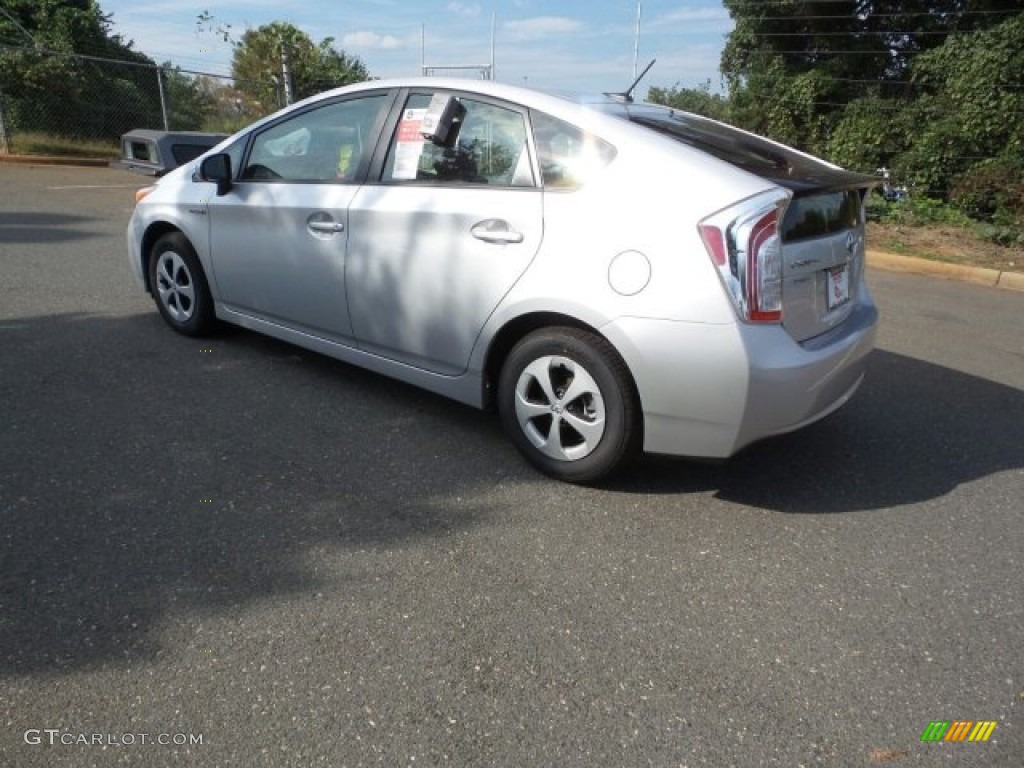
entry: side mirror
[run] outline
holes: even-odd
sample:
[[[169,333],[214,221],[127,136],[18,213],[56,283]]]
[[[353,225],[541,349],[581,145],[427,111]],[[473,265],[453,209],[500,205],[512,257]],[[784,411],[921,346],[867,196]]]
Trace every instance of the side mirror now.
[[[233,187],[231,161],[229,154],[219,153],[205,158],[200,165],[199,176],[200,180],[217,183],[217,196],[225,196]]]

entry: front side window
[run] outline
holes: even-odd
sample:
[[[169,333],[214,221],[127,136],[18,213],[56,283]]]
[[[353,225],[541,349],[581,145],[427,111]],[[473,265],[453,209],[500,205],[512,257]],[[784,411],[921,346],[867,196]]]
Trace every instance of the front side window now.
[[[524,116],[517,111],[465,98],[458,98],[457,116],[443,142],[433,141],[423,135],[423,122],[433,95],[417,93],[409,96],[388,153],[382,180],[386,182],[488,185],[502,187],[529,187],[535,184],[531,167]]]
[[[247,162],[240,175],[242,180],[280,180],[294,182],[353,182],[373,150],[376,123],[386,97],[379,94],[333,103],[304,112],[267,128],[254,138]]]
[[[244,136],[234,141],[228,148],[222,151],[229,156],[231,164],[232,175],[237,178],[240,170],[246,144],[248,138]]]

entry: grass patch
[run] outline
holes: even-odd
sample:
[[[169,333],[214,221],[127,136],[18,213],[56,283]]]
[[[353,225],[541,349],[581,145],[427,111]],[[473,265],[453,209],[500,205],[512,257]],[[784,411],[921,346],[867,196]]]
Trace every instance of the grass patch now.
[[[10,153],[18,155],[27,155],[107,159],[119,156],[120,148],[117,142],[98,140],[92,141],[62,137],[39,133],[17,133],[9,139]]]
[[[949,263],[988,268],[1007,272],[1024,272],[1024,248],[1001,246],[982,238],[973,227],[962,228],[949,225],[927,224],[914,225],[868,222],[867,239],[869,249]]]
[[[1024,272],[1024,239],[1007,242],[995,237],[986,229],[989,225],[970,218],[960,211],[938,201],[921,198],[889,203],[872,194],[866,208],[869,248],[948,263],[991,268],[1000,271]]]

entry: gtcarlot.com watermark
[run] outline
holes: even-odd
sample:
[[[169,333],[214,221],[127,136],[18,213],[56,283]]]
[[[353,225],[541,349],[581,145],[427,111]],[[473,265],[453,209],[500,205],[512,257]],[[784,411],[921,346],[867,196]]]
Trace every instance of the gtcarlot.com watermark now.
[[[33,745],[96,746],[109,747],[152,746],[195,746],[203,744],[203,735],[190,733],[89,733],[47,728],[48,729],[29,729],[25,731],[23,737],[26,744]]]

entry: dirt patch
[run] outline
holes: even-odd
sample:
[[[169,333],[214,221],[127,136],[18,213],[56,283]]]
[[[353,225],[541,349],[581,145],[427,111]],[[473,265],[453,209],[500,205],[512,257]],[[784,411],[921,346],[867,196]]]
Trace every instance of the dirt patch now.
[[[874,763],[895,763],[900,762],[907,758],[911,754],[906,750],[886,749],[873,749],[869,754],[869,759]]]
[[[867,240],[869,249],[945,262],[988,268],[997,270],[1024,273],[1024,249],[1005,247],[989,242],[969,230],[941,225],[919,226],[867,223]]]

